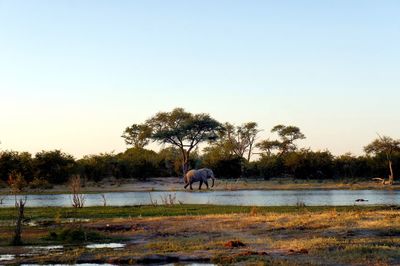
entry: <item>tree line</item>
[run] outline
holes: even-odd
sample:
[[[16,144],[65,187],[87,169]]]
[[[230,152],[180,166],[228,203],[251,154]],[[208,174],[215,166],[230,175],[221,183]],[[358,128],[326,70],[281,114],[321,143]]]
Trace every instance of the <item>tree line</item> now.
[[[31,187],[65,183],[73,175],[79,175],[88,180],[99,181],[107,177],[144,179],[151,177],[181,176],[190,169],[204,167],[212,168],[218,178],[268,178],[291,177],[302,179],[347,179],[380,177],[385,182],[393,184],[396,169],[400,166],[400,141],[387,136],[379,136],[364,147],[365,154],[360,156],[349,154],[334,157],[328,150],[314,151],[308,148],[299,148],[297,141],[307,138],[298,127],[289,125],[277,125],[270,130],[276,135],[277,139],[259,139],[260,128],[257,123],[252,121],[239,125],[219,122],[207,114],[193,114],[181,108],[177,108],[169,112],[159,112],[143,123],[131,125],[124,130],[122,136],[129,148],[125,151],[117,154],[109,153],[89,155],[77,160],[72,156],[59,150],[38,152],[34,156],[26,152],[0,151],[0,182],[6,183],[11,173],[20,173]],[[145,148],[153,141],[162,146],[158,152]],[[204,148],[200,151],[201,142]]]

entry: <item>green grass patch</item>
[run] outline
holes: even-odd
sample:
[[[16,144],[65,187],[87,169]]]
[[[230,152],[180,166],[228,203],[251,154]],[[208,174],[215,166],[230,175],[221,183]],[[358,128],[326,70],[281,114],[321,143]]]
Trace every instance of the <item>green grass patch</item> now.
[[[52,219],[56,221],[60,219],[73,218],[100,219],[107,218],[149,217],[172,216],[199,215],[219,214],[254,213],[254,207],[248,206],[229,206],[207,205],[184,205],[162,206],[138,206],[114,207],[110,206],[104,207],[87,207],[80,209],[75,209],[71,207],[27,207],[25,213],[25,217],[32,220],[43,219]],[[312,206],[301,207],[293,206],[268,206],[266,207],[257,207],[257,214],[281,213],[313,212],[335,210],[339,212],[346,211],[366,211],[389,210],[397,207],[381,206]],[[14,220],[17,214],[16,208],[0,208],[0,220]]]
[[[56,231],[54,231],[50,232],[46,239],[47,240],[59,242],[66,244],[74,244],[88,242],[96,242],[102,240],[110,239],[102,235],[97,232],[91,231],[86,230],[82,228],[63,228],[63,229]]]

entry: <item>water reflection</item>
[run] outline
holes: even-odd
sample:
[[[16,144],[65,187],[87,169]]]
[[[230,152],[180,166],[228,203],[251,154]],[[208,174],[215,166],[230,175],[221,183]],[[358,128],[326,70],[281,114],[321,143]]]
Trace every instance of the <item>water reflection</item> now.
[[[367,204],[371,205],[384,204],[389,205],[394,204],[398,204],[400,197],[400,191],[390,190],[269,190],[241,190],[239,191],[227,191],[187,192],[181,191],[173,192],[119,192],[105,193],[108,206],[120,206],[147,205],[155,201],[159,204],[163,204],[163,200],[169,195],[176,196],[176,203],[195,204],[234,205],[251,206],[295,206],[302,202],[307,206],[327,206],[331,205],[340,206],[360,204]],[[70,194],[60,194],[58,195],[28,195],[28,199],[27,206],[71,206]],[[87,194],[86,199],[85,206],[102,206],[103,202],[100,194]],[[14,197],[9,195],[4,198],[2,207],[10,207],[14,206]],[[358,199],[363,199],[367,200],[360,203],[355,201]]]

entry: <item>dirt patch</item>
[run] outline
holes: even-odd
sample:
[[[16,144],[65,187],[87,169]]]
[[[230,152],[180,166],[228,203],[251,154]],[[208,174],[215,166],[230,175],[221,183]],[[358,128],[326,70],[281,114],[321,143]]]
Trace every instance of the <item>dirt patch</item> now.
[[[244,243],[239,240],[231,240],[229,241],[225,243],[224,242],[224,247],[233,248],[243,247],[246,246]]]

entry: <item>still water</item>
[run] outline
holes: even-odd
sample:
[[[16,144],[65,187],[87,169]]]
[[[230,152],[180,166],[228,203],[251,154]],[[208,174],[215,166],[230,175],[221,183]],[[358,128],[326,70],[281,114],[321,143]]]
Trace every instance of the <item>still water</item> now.
[[[386,205],[399,204],[400,200],[400,191],[390,190],[242,190],[238,191],[201,191],[187,192],[183,191],[153,192],[116,192],[100,194],[85,194],[85,206],[103,206],[104,201],[102,195],[105,197],[107,206],[120,206],[147,205],[152,203],[163,204],[165,199],[171,197],[176,203],[191,204],[203,204],[249,206],[293,206],[299,204],[304,204],[307,206],[342,206],[358,204],[371,205],[382,204]],[[28,195],[27,206],[71,206],[71,195],[67,194],[60,194],[56,195]],[[1,207],[9,207],[14,206],[14,196],[8,195],[4,197]]]

